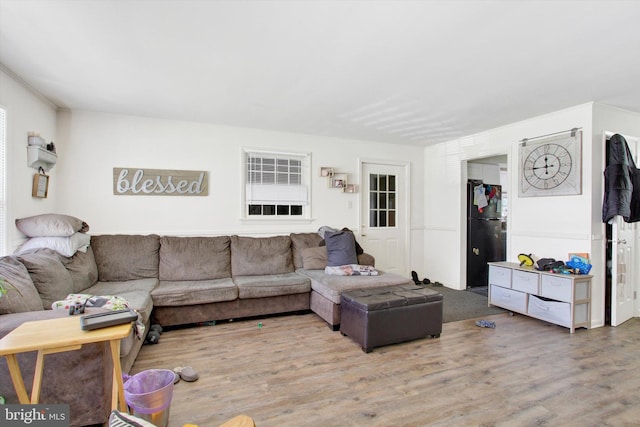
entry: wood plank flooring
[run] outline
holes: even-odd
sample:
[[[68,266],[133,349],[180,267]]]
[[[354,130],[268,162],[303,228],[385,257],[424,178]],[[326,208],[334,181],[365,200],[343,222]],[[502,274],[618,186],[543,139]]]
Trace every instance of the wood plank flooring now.
[[[640,424],[640,319],[635,318],[616,328],[579,329],[572,335],[567,329],[523,316],[504,314],[486,317],[496,323],[496,329],[479,328],[470,320],[444,324],[440,339],[423,339],[376,349],[367,355],[350,339],[330,330],[314,313],[239,321],[209,326],[165,331],[157,345],[143,346],[131,373],[148,369],[193,366],[201,378],[192,384],[182,381],[175,385],[169,427],[179,427],[188,422],[202,427],[217,426],[240,413],[251,416],[258,427],[285,426],[630,426]]]

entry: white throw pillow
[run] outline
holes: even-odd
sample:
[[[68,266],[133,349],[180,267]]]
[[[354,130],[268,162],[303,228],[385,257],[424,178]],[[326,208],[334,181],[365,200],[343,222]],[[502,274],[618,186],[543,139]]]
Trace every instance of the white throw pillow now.
[[[89,229],[89,225],[77,218],[68,215],[54,214],[43,214],[30,217],[17,219],[16,218],[15,223],[17,228],[28,237],[67,237],[72,235],[77,232],[87,232]]]
[[[34,237],[28,240],[15,251],[15,254],[20,254],[42,248],[48,248],[57,252],[66,257],[71,257],[79,250],[85,253],[90,243],[90,236],[83,233],[76,233],[68,237]]]

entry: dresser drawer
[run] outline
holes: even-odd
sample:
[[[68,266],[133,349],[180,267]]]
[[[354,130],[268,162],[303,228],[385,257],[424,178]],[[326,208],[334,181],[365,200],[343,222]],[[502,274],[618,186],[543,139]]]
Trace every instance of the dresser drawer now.
[[[540,295],[547,298],[568,302],[572,302],[572,279],[563,277],[545,274],[541,276],[541,280]]]
[[[500,267],[491,265],[489,267],[489,285],[496,285],[504,287],[511,287],[511,274],[512,270],[509,268]]]
[[[539,290],[538,289],[539,279],[540,275],[537,273],[518,270],[514,270],[513,273],[512,284],[512,288],[520,291],[534,294],[538,294]]]
[[[490,290],[491,299],[490,300],[490,304],[513,310],[522,313],[526,313],[527,303],[527,294],[509,289],[493,285],[491,285]]]
[[[528,310],[528,314],[553,323],[569,327],[571,323],[571,308],[570,304],[565,302],[551,301],[544,300],[532,295],[529,297]]]

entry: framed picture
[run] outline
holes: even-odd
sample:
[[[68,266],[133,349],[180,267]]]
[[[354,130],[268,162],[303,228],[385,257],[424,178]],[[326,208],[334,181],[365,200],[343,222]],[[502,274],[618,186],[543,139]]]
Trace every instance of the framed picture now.
[[[329,179],[329,187],[331,188],[344,189],[347,185],[347,174],[342,174],[340,173],[336,174],[334,173]]]
[[[48,194],[49,176],[44,174],[38,173],[34,175],[32,190],[32,197],[43,198],[47,198]]]
[[[320,170],[320,177],[323,177],[328,178],[333,176],[334,174],[334,169],[330,167],[321,167]]]
[[[343,192],[344,191],[346,193],[357,193],[358,191],[357,185],[353,184],[347,184],[344,188]]]

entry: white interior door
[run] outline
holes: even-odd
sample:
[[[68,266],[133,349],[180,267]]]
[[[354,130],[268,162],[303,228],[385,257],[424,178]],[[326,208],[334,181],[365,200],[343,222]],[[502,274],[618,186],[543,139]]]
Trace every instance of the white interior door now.
[[[408,210],[406,178],[406,167],[401,165],[394,165],[362,162],[362,180],[361,233],[360,242],[366,252],[376,257],[376,268],[386,272],[392,272],[409,277],[407,260],[408,232],[407,216]]]
[[[612,267],[611,312],[611,326],[618,326],[634,316],[635,310],[636,293],[638,289],[638,281],[640,277],[638,270],[638,260],[639,256],[638,245],[638,223],[626,223],[619,215],[612,225]],[[631,152],[637,165],[638,163],[638,141],[626,138]]]
[[[630,224],[625,222],[619,215],[612,225],[612,238],[613,242],[612,253],[612,286],[611,299],[612,303],[611,312],[611,322],[612,326],[617,326],[628,320],[634,316],[637,272],[636,270],[634,237],[637,232],[637,223]]]

